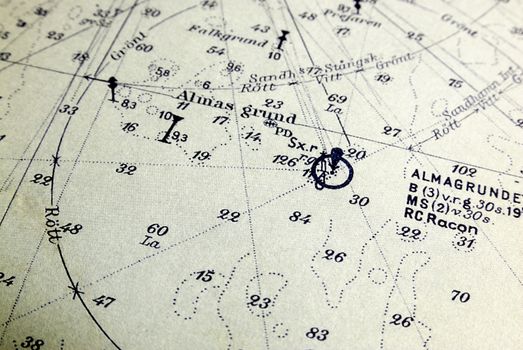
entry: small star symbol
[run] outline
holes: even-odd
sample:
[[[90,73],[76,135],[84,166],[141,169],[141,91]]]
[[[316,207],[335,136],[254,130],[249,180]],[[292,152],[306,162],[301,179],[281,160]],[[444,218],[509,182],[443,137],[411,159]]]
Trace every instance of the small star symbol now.
[[[69,289],[73,290],[73,300],[75,300],[76,296],[80,296],[80,294],[84,294],[84,292],[80,291],[78,286],[79,282],[76,283],[76,284],[72,286],[68,286]]]
[[[53,155],[52,158],[52,165],[60,166],[59,163],[59,159],[62,157]]]

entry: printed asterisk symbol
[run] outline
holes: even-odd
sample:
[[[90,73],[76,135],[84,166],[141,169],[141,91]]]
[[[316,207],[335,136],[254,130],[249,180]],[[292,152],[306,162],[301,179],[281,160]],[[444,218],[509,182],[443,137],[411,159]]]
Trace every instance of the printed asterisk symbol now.
[[[59,163],[59,159],[62,157],[55,155],[57,156],[53,155],[52,156],[52,165],[60,166]]]
[[[68,286],[69,289],[73,290],[73,300],[75,300],[76,296],[80,297],[80,294],[84,294],[84,292],[80,291],[79,286],[79,282],[78,282],[72,286]]]

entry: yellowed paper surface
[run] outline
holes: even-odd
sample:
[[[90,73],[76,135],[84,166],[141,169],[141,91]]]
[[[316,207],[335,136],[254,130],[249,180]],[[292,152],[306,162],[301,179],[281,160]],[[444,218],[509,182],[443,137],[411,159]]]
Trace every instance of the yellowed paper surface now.
[[[523,76],[523,5],[522,1],[278,0],[170,0],[28,1],[0,0],[0,350],[136,349],[270,350],[378,350],[514,350],[522,348],[523,118],[522,82]]]

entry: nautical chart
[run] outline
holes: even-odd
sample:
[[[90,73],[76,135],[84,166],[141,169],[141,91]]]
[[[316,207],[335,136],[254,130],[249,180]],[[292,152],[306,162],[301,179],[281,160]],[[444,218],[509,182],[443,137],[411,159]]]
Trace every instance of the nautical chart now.
[[[117,0],[0,0],[0,350],[196,349],[433,350],[522,349],[523,117],[523,1],[517,0]]]

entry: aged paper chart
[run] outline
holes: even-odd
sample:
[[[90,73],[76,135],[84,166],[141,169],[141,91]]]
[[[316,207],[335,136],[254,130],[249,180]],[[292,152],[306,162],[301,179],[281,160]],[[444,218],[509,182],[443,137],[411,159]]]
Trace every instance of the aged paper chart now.
[[[393,350],[514,350],[523,348],[522,236],[523,232],[523,2],[518,0],[306,0],[43,0],[0,0],[0,350],[140,349]]]

